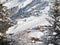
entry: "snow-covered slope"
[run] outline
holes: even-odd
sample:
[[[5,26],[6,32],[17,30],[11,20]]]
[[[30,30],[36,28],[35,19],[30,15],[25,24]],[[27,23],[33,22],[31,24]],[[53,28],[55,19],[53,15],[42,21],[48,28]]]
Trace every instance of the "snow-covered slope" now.
[[[26,13],[24,14],[26,16],[27,13],[29,15],[31,14],[31,12],[34,12],[34,10],[38,9],[37,10],[40,10],[43,9],[43,7],[44,7],[48,5],[49,0],[9,0],[3,6],[6,6],[11,16],[10,17],[12,17],[12,16],[15,18],[16,16],[18,16],[17,18],[19,17],[18,15],[21,15],[22,14],[23,15],[23,13]],[[31,11],[27,11],[31,9]],[[43,6],[42,5],[43,5]],[[33,11],[32,10],[33,10]],[[17,13],[17,14],[16,13]],[[20,17],[21,17],[21,16]],[[24,16],[23,17],[24,17]]]
[[[37,0],[37,2],[36,2],[36,0],[35,1],[33,1],[34,3],[32,3],[32,0],[31,1],[28,0],[22,3],[23,4],[23,6],[19,5],[19,10],[18,13],[12,17],[13,18],[15,19],[15,17],[17,17],[16,21],[17,21],[17,24],[9,28],[8,31],[6,32],[8,35],[9,33],[13,33],[16,34],[17,32],[20,32],[29,29],[29,28],[31,29],[34,28],[40,25],[40,26],[52,26],[53,23],[52,18],[49,16],[50,5],[49,5],[50,4],[49,1],[44,1],[40,3],[40,2],[39,2],[40,0]],[[22,18],[22,19],[20,18],[22,16],[22,17],[26,15],[27,17]],[[50,24],[49,21],[51,21]],[[27,4],[25,4],[26,2]],[[30,14],[30,13],[32,13]],[[28,2],[28,3],[27,2]],[[38,2],[38,3],[37,2]],[[33,9],[32,8],[33,8]],[[37,16],[36,16],[37,15]],[[39,15],[39,16],[38,15]],[[18,18],[19,18],[19,19]]]
[[[2,5],[5,6],[6,6],[8,10],[8,11],[11,16],[8,17],[12,17],[12,15],[15,15],[18,11],[19,10],[22,8],[26,7],[26,6],[32,2],[32,0],[9,0],[4,4]]]
[[[19,45],[25,44],[24,45],[29,45],[29,44],[32,45],[33,44],[33,45],[36,45],[37,44],[37,45],[44,45],[47,44],[47,39],[50,33],[52,35],[52,33],[51,30],[49,29],[50,27],[49,28],[44,26],[52,26],[54,22],[53,22],[54,20],[50,17],[50,12],[49,11],[50,11],[50,5],[53,5],[50,3],[50,0],[23,0],[21,1],[21,0],[9,0],[3,5],[8,7],[8,10],[10,14],[11,19],[13,19],[14,20],[17,21],[17,24],[13,26],[12,26],[8,29],[8,31],[5,33],[10,36],[8,38],[11,38],[20,44]],[[34,40],[34,39],[39,39],[36,41],[36,40]],[[14,45],[18,45],[18,44],[16,44],[14,43]],[[30,39],[34,38],[33,40]],[[40,41],[42,39],[43,41]],[[9,35],[10,34],[10,35]],[[13,35],[12,34],[13,34]],[[54,34],[55,35],[55,34]],[[34,41],[35,41],[35,42]],[[31,42],[32,42],[32,43]],[[34,42],[34,43],[33,42]],[[46,42],[46,43],[45,43]],[[27,44],[26,44],[27,43]]]
[[[52,24],[48,23],[50,22],[45,19],[50,19],[51,20],[49,16],[43,15],[42,16],[36,17],[31,16],[31,17],[23,19],[22,21],[20,20],[18,20],[18,24],[17,24],[14,26],[8,29],[7,33],[6,31],[7,34],[12,33],[16,34],[17,33],[25,30],[34,28],[38,26],[52,26]]]
[[[41,26],[43,26],[48,25],[46,26],[52,25],[48,23],[50,22],[46,21],[47,20],[42,18],[40,19],[35,19],[32,21],[27,22],[16,25],[8,29],[7,33],[6,31],[7,34],[12,33],[16,34],[17,33],[25,30],[34,28],[40,25]]]
[[[37,1],[33,1],[27,5],[23,8],[20,8],[18,12],[16,12],[18,13],[12,16],[13,19],[22,18],[28,17],[33,15],[34,16],[39,16],[41,14],[41,10],[44,10],[45,7],[47,7],[49,3],[46,1],[40,2],[39,0]],[[43,6],[42,7],[42,5],[43,5]],[[48,7],[48,8],[49,8],[50,7]]]

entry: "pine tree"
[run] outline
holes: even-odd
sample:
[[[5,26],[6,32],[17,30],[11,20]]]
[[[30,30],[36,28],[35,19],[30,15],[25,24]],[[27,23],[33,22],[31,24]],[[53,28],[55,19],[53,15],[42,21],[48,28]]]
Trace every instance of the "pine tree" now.
[[[10,21],[11,21],[9,17],[8,16],[8,12],[6,8],[8,8],[2,5],[4,4],[0,4],[0,33],[4,34],[2,35],[0,35],[0,45],[9,45],[9,41],[8,41],[6,36],[5,38],[5,33],[7,30],[11,25]]]
[[[59,6],[60,8],[60,4],[59,0],[55,0],[54,7],[54,11],[53,15],[55,20],[54,25],[53,24],[55,32],[58,32],[56,33],[60,34],[60,20],[59,22],[60,18],[60,11]]]
[[[54,27],[55,30],[59,30],[57,27],[57,26],[60,27],[56,24],[60,21],[57,19],[59,16],[59,9],[58,11],[59,4],[58,0],[55,0],[55,4],[54,8],[55,6],[54,12],[54,16],[55,20]]]
[[[6,7],[3,6],[3,4],[0,4],[0,31],[1,33],[5,33],[10,26],[11,26],[10,23],[10,18],[8,16],[8,12],[6,8]]]
[[[56,32],[57,34],[50,37],[54,37],[50,40],[50,43],[53,43],[55,45],[60,45],[60,44],[57,44],[60,42],[58,42],[60,39],[60,11],[59,6],[60,8],[60,4],[59,0],[54,0],[53,5],[51,8],[51,12],[50,10],[51,14],[50,12],[52,18],[54,19],[53,30],[53,32]],[[59,38],[56,38],[57,37]]]
[[[59,0],[54,0],[54,3],[51,9],[51,14],[52,18],[56,21],[54,21],[53,30],[60,30],[60,11],[59,6],[60,8],[60,4]]]

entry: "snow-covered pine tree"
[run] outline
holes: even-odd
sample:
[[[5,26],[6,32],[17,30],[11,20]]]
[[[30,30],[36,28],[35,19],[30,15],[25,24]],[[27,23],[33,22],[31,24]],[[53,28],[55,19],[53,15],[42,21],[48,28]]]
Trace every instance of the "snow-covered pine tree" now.
[[[59,16],[59,9],[58,11],[59,4],[58,0],[55,0],[54,9],[54,14],[53,12],[55,20],[54,25],[54,30],[55,30],[59,29],[58,30],[60,29],[56,27],[59,27],[57,24],[59,20],[57,19]]]
[[[54,0],[51,8],[51,16],[54,20],[53,30],[60,30],[60,17],[59,19],[60,15],[60,8],[59,10],[60,6],[60,1],[58,0]]]
[[[54,23],[52,27],[54,28],[50,30],[53,30],[53,34],[55,32],[57,34],[55,35],[50,36],[54,38],[51,38],[51,40],[47,42],[54,44],[52,45],[60,45],[59,42],[60,44],[59,40],[60,42],[60,0],[53,0],[53,4],[51,6],[51,11],[50,9],[51,14],[50,12],[52,18],[54,19]]]
[[[0,33],[2,33],[2,35],[0,35],[0,45],[11,45],[9,44],[10,40],[9,42],[7,38],[5,35],[5,34],[7,30],[11,25],[11,19],[7,16],[9,15],[7,9],[8,8],[2,5],[4,4],[0,4]]]
[[[60,1],[59,0],[55,0],[54,5],[54,13],[53,14],[55,21],[53,27],[54,25],[54,29],[59,35],[60,31]]]
[[[8,12],[6,8],[6,7],[3,6],[3,4],[0,4],[0,31],[1,33],[5,33],[7,29],[11,26],[10,23],[10,18],[8,16]]]

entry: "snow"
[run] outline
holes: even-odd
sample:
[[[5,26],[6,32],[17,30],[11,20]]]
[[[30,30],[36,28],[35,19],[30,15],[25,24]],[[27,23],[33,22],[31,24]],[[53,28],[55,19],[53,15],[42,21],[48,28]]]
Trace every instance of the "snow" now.
[[[53,35],[56,35],[58,33],[54,32],[53,31]]]
[[[43,35],[44,37],[44,33],[40,32],[36,31],[38,32],[33,32],[29,33],[29,37],[41,38]]]
[[[23,1],[17,0],[10,0],[12,1],[8,1],[4,4],[2,5],[5,6],[6,6],[10,15],[9,17],[11,17],[17,13],[20,9],[25,7],[33,1],[31,0],[21,0]]]
[[[28,12],[35,8],[39,5],[41,4],[38,4],[32,7],[28,10],[26,11]]]
[[[27,13],[32,13],[32,14],[30,14],[30,17],[25,17],[21,19],[21,18],[15,19],[17,21],[17,24],[13,26],[12,26],[8,29],[8,31],[6,31],[6,34],[12,37],[12,39],[16,40],[17,41],[21,44],[21,42],[20,41],[23,40],[22,42],[25,43],[24,41],[26,41],[26,40],[31,40],[32,37],[34,37],[34,38],[38,38],[39,40],[41,39],[41,40],[44,40],[44,41],[47,40],[47,38],[49,38],[48,36],[53,34],[53,35],[56,35],[56,33],[55,32],[53,33],[51,32],[52,31],[47,28],[47,27],[43,27],[43,29],[41,29],[41,32],[40,29],[34,29],[37,28],[38,26],[52,26],[53,23],[52,22],[55,21],[49,16],[49,10],[50,10],[51,3],[48,4],[49,0],[45,0],[48,1],[48,2],[45,2],[45,3],[44,2],[41,2],[42,5],[46,4],[46,6],[41,6],[42,7],[42,9],[37,9],[37,8],[40,8],[40,3],[36,4],[36,3],[33,3],[33,5],[27,6],[27,5],[29,5],[33,0],[26,0],[21,2],[19,2],[19,0],[12,0],[10,1],[10,0],[7,3],[4,4],[4,6],[7,6],[8,7],[8,9],[10,9],[12,8],[18,6],[18,9],[17,10],[19,10],[22,9],[22,13],[24,12],[24,13],[26,13],[26,14],[21,14],[23,16],[23,15],[29,15],[29,14],[27,14]],[[40,41],[36,41],[36,44],[38,43],[38,45],[45,45],[46,43],[45,43],[41,41],[41,42]],[[34,16],[37,15],[37,13],[39,14],[39,16]],[[27,8],[23,8],[27,6]],[[16,15],[16,16],[20,16],[20,15]],[[13,34],[13,35],[9,35],[9,34]],[[22,39],[20,41],[17,40]],[[48,22],[51,21],[51,23]],[[31,31],[28,33],[28,31]],[[38,0],[39,2],[40,0]],[[32,42],[34,42],[34,40]],[[30,6],[32,6],[30,7]],[[35,13],[33,14],[33,13]],[[46,28],[44,29],[44,28]],[[28,38],[30,38],[28,39]],[[43,1],[43,0],[42,0]],[[47,4],[46,3],[47,3]],[[47,4],[48,4],[48,5]],[[38,12],[39,11],[39,12]],[[20,12],[21,13],[21,12]],[[41,13],[40,13],[41,12]],[[51,24],[52,23],[52,24]],[[43,31],[42,31],[43,30]]]
[[[28,29],[29,28],[33,28],[39,26],[37,25],[43,26],[47,25],[48,27],[49,25],[52,26],[45,18],[49,17],[45,15],[43,15],[38,17],[33,17],[33,16],[29,18],[26,19],[28,20],[24,21],[26,22],[22,21],[22,24],[19,20],[18,23],[15,27],[14,25],[12,29],[12,27],[8,29],[7,33],[6,31],[7,34],[13,32],[11,33],[15,33],[23,31]],[[19,22],[20,22],[20,23],[19,24]]]
[[[6,34],[14,33],[14,34],[20,33],[21,31],[24,31],[28,29],[31,29],[37,27],[37,26],[52,26],[52,24],[51,23],[50,24],[48,20],[52,20],[52,18],[49,16],[49,12],[48,11],[50,10],[50,5],[46,6],[46,7],[45,6],[43,10],[39,10],[40,12],[43,12],[41,14],[39,12],[40,16],[39,17],[38,16],[36,17],[36,16],[31,16],[27,18],[23,18],[23,19],[17,19],[16,21],[17,21],[17,24],[9,28],[8,31],[6,32]],[[26,5],[27,5],[32,2],[32,0],[27,0],[23,2],[18,2],[18,0],[14,0],[14,1],[7,2],[6,4],[3,4],[9,8],[12,8],[16,6],[18,6],[20,10],[20,8],[26,7]],[[33,6],[34,9],[37,5]],[[28,11],[30,11],[31,8]],[[51,4],[49,3],[49,4]],[[47,20],[47,19],[49,19]],[[8,5],[7,4],[8,4]],[[39,4],[38,4],[39,5]],[[23,5],[23,6],[22,5]]]
[[[13,0],[9,2],[7,2],[2,6],[6,6],[9,10],[10,9],[17,6],[20,7],[17,9],[19,9],[26,6],[28,4],[32,2],[32,0],[28,0],[21,2],[18,1],[20,0]]]
[[[48,38],[49,35],[53,35],[52,34],[50,30],[45,30],[42,32],[43,31],[38,31],[34,30],[36,31],[30,31],[32,32],[28,33],[28,37],[30,38],[35,37],[33,38],[37,38],[41,40],[45,38],[45,39]]]
[[[50,10],[50,6],[48,6],[43,10],[41,10],[42,13],[48,15],[48,11]]]
[[[32,0],[27,0],[24,2],[20,4],[22,5],[19,5],[19,8],[23,8],[24,7],[32,2]]]
[[[2,33],[0,33],[0,36],[2,36]]]
[[[1,22],[3,20],[1,19],[0,19]]]
[[[55,45],[53,44],[48,44],[51,45]]]
[[[14,7],[19,5],[21,3],[17,1],[19,0],[13,0],[9,2],[7,2],[2,6],[6,6],[9,10],[10,9]]]
[[[12,33],[16,34],[16,33],[26,30],[30,28],[31,29],[38,26],[38,25],[43,26],[51,26],[53,25],[49,23],[46,19],[53,20],[51,19],[53,18],[49,17],[48,12],[50,8],[50,6],[46,6],[44,10],[41,10],[42,13],[41,16],[37,17],[33,16],[31,16],[27,18],[21,19],[17,19],[17,24],[14,26],[9,28],[7,32],[6,31],[7,34]]]
[[[5,0],[0,0],[0,4],[4,3],[5,2],[7,1]]]

